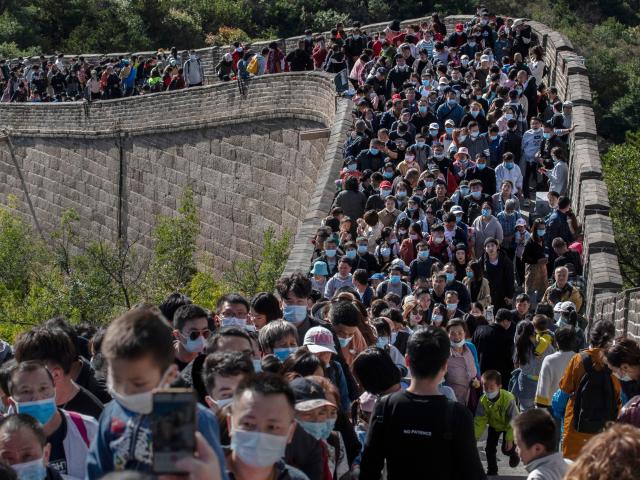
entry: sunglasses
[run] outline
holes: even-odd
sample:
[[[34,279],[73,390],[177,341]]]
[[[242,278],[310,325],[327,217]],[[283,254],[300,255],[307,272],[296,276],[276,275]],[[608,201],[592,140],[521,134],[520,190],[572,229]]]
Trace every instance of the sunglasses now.
[[[198,336],[202,336],[206,339],[208,339],[211,333],[212,332],[208,329],[203,329],[205,330],[196,330],[192,331],[188,334],[188,338],[193,341],[197,340]]]

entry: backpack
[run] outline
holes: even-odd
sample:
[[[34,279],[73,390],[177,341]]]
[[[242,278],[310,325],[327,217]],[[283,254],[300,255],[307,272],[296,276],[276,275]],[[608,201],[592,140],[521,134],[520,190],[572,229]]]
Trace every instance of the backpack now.
[[[580,354],[585,372],[575,393],[573,417],[574,430],[581,433],[594,434],[601,432],[607,423],[616,419],[618,410],[614,386],[611,377],[611,371],[606,365],[600,370],[595,370],[591,356],[584,352]]]
[[[248,65],[246,71],[251,74],[256,74],[258,70],[258,63],[257,56],[253,56]]]

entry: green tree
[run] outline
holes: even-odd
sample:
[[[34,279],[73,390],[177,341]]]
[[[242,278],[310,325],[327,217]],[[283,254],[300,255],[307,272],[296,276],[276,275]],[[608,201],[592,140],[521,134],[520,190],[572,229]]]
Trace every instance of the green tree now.
[[[153,233],[154,243],[154,256],[148,279],[148,283],[153,286],[153,296],[164,296],[167,292],[184,290],[189,284],[193,276],[197,271],[195,255],[196,251],[196,240],[200,230],[200,221],[191,188],[185,188],[177,215],[172,217],[159,217]]]
[[[604,175],[609,189],[609,199],[611,206],[611,214],[616,240],[616,244],[623,278],[627,286],[640,286],[640,265],[637,260],[640,256],[640,185],[635,181],[628,181],[632,179],[640,178],[640,146],[629,143],[619,145],[613,145],[603,158]]]
[[[222,276],[231,290],[240,292],[247,296],[252,296],[261,291],[272,291],[276,281],[281,275],[286,264],[291,238],[291,234],[287,229],[280,238],[276,237],[274,229],[270,227],[265,230],[261,249],[256,251],[247,259],[240,259],[233,261],[230,269]]]

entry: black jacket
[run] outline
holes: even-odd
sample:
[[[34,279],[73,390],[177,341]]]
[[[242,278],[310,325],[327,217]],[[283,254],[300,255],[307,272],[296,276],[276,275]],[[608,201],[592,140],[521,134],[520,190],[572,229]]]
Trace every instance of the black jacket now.
[[[513,153],[515,163],[518,164],[520,160],[521,156],[522,142],[522,138],[521,134],[516,131],[507,130],[501,134],[502,138],[500,145],[500,155],[509,152]]]
[[[496,370],[502,374],[502,386],[506,389],[514,366],[512,359],[514,344],[514,339],[507,329],[498,324],[494,323],[489,325],[483,325],[476,328],[472,340],[477,349],[480,371],[482,373],[488,370]]]
[[[512,261],[508,258],[504,252],[498,251],[498,265],[492,265],[489,261],[488,257],[484,253],[481,259],[485,278],[489,281],[490,289],[490,294],[496,311],[501,308],[511,308],[504,300],[504,298],[514,299],[514,273]]]
[[[470,182],[472,180],[477,179],[483,182],[483,193],[484,193],[490,196],[496,193],[496,181],[495,170],[487,166],[482,170],[478,169],[477,167],[469,168],[466,170],[464,179]]]

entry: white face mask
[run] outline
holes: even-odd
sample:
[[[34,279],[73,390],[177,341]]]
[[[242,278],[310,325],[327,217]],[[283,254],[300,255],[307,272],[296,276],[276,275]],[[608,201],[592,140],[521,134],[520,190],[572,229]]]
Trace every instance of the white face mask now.
[[[234,430],[231,434],[231,448],[240,460],[246,464],[256,468],[264,468],[274,464],[284,456],[288,439],[287,435],[282,436],[253,431]]]
[[[116,402],[126,409],[138,414],[145,415],[150,414],[153,409],[153,398],[152,393],[154,389],[144,392],[136,394],[126,395],[118,393],[113,387],[113,380],[111,376],[111,372],[109,372],[107,382],[107,388],[109,393]],[[166,378],[170,370],[167,370],[163,375],[157,387],[160,388],[166,385]]]

